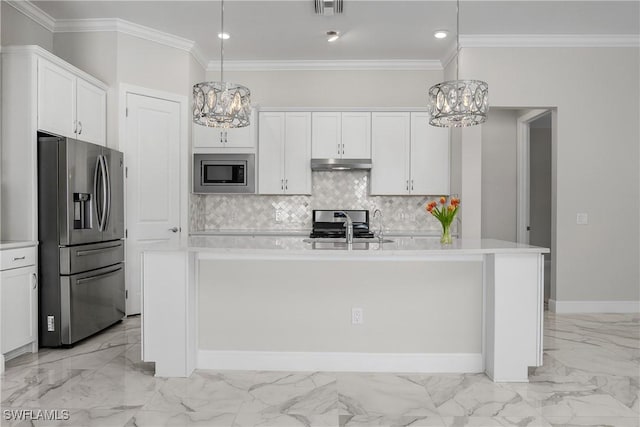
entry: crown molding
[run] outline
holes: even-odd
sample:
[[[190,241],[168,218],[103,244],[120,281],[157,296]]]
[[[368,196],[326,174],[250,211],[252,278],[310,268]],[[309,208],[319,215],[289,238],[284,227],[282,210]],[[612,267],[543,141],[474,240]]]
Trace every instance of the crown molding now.
[[[191,54],[204,70],[207,66],[207,59],[199,47],[194,41],[148,27],[117,18],[108,18],[104,19],[87,19],[57,20],[55,26],[54,33],[92,32],[98,32],[111,31],[126,34],[185,51]]]
[[[190,52],[193,57],[199,64],[202,68],[203,70],[207,70],[208,65],[209,65],[205,55],[200,48],[195,42]]]
[[[322,60],[276,61],[250,61],[239,60],[235,61],[224,61],[225,70],[238,71],[354,71],[388,70],[405,71],[417,71],[442,70],[442,65],[440,61],[436,60],[346,60],[326,61]],[[216,71],[219,67],[219,61],[213,60],[208,62],[207,71]]]
[[[105,19],[90,19],[56,20],[54,33],[85,32],[93,32],[112,31],[119,32],[162,44],[171,47],[190,52],[196,42],[164,32],[117,18],[107,18]]]
[[[551,35],[514,35],[503,34],[499,35],[460,35],[460,47],[470,48],[495,47],[640,47],[640,35],[626,34],[613,35],[609,34],[595,35],[567,35],[563,34]]]
[[[21,0],[17,1],[11,0],[4,0],[4,2],[8,4],[46,29],[51,32],[53,32],[55,27],[56,21],[54,18],[32,3],[27,0]]]

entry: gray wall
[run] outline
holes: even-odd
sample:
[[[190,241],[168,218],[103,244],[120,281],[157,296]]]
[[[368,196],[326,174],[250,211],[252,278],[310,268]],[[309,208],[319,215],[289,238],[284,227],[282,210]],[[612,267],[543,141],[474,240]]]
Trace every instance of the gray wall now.
[[[530,132],[530,220],[531,230],[529,234],[530,244],[537,246],[550,247],[551,243],[551,144],[552,135],[550,127],[536,127],[536,121],[531,123]]]
[[[561,301],[640,301],[640,175],[640,129],[637,124],[640,113],[640,97],[618,95],[640,93],[640,53],[637,48],[466,48],[464,66],[460,77],[486,80],[490,86],[492,105],[506,107],[557,107],[557,127],[552,153],[556,169],[551,181],[557,189],[554,201],[555,214],[551,221],[557,239],[552,247],[556,262],[556,300]],[[576,225],[577,212],[589,213],[589,225]],[[612,202],[621,218],[611,219]]]
[[[495,108],[491,108],[487,122],[482,125],[482,212],[481,216],[482,228],[482,238],[490,238],[516,242],[517,238],[516,227],[517,191],[516,127],[517,111]]]
[[[255,72],[225,71],[225,79],[245,85],[251,90],[252,102],[264,107],[426,107],[427,100],[426,92],[429,87],[442,79],[442,71],[269,71]],[[219,80],[219,71],[207,72],[207,79]]]
[[[54,54],[103,81],[109,86],[107,105],[107,145],[113,148],[120,149],[118,130],[118,117],[120,84],[128,84],[150,89],[182,95],[190,99],[192,84],[204,78],[205,72],[189,52],[117,32],[84,32],[82,33],[55,33],[53,44]],[[192,126],[187,126],[190,134]]]
[[[49,51],[53,51],[53,34],[49,31],[26,16],[4,1],[1,1],[0,8],[2,9],[1,24],[1,37],[3,46],[16,45],[37,45]]]

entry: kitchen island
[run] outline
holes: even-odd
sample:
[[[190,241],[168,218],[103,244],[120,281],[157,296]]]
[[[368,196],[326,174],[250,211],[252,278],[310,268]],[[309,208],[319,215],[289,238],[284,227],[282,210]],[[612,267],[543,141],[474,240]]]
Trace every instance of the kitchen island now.
[[[527,381],[528,367],[542,365],[543,255],[548,249],[495,240],[472,240],[456,239],[452,245],[441,245],[439,239],[430,237],[400,237],[381,243],[374,239],[349,245],[338,241],[305,242],[302,236],[246,235],[191,236],[175,245],[149,245],[143,252],[143,360],[156,362],[156,376],[189,376],[193,369],[414,372],[484,372],[495,381]]]

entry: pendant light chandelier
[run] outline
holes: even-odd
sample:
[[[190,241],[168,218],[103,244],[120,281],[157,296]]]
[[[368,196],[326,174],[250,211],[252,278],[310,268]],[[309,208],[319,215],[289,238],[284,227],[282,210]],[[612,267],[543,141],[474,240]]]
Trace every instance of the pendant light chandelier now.
[[[193,121],[200,125],[219,128],[239,128],[248,126],[251,112],[250,92],[247,87],[237,84],[224,81],[224,37],[220,36],[220,81],[204,82],[198,83],[193,86]],[[221,0],[221,35],[224,35],[224,0]]]
[[[460,51],[459,40],[459,0],[457,0],[456,7],[456,80],[446,81],[432,86],[428,92],[429,100],[430,124],[439,127],[461,127],[477,125],[486,121],[488,108],[488,85],[485,81],[473,80],[459,80],[458,72],[459,64],[458,56]]]

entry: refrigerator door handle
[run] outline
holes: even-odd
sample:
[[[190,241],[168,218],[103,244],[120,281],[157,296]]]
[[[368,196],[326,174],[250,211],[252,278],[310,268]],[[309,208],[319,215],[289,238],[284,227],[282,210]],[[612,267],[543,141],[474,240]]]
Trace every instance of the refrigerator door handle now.
[[[102,232],[102,208],[100,205],[98,198],[99,184],[98,185],[99,180],[102,181],[101,176],[101,169],[102,171],[101,162],[101,158],[102,157],[98,156],[94,174],[94,204],[97,218],[98,222],[98,230]]]
[[[104,231],[106,227],[106,223],[108,206],[108,184],[107,180],[108,178],[105,165],[105,159],[103,155],[100,155],[100,161],[102,184],[102,217],[100,221],[100,231]]]
[[[106,193],[106,206],[104,214],[103,230],[107,229],[107,224],[109,220],[111,211],[111,181],[109,173],[109,167],[107,157],[103,155],[102,158],[104,169],[104,178]]]

